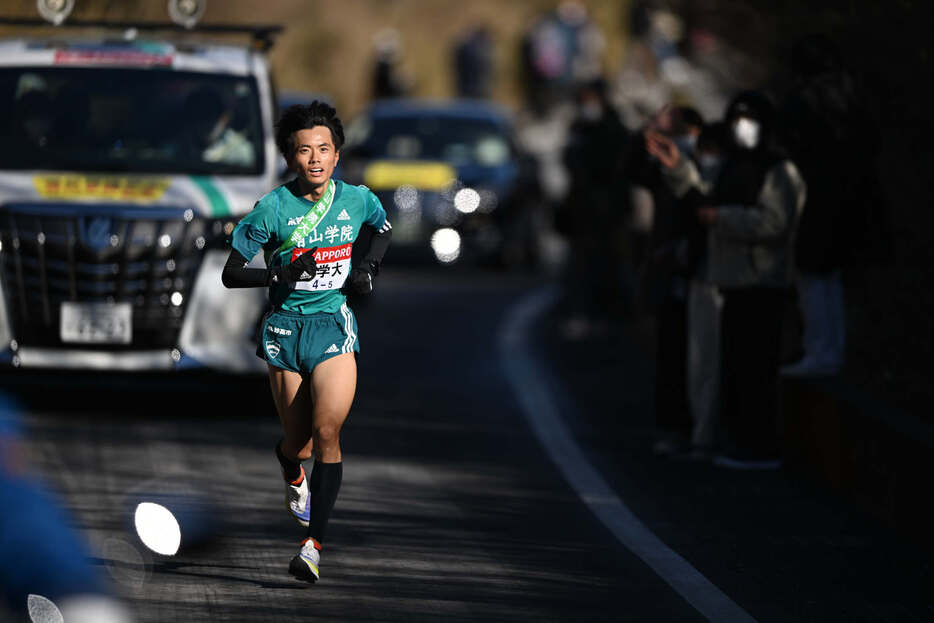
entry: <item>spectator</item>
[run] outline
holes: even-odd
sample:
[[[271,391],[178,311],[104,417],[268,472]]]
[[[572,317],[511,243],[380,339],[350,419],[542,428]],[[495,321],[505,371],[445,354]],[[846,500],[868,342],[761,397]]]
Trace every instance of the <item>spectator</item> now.
[[[796,84],[783,106],[782,115],[784,138],[808,186],[808,199],[801,221],[796,250],[798,299],[803,319],[803,355],[800,360],[782,369],[783,375],[794,376],[836,375],[840,370],[845,358],[846,326],[841,271],[848,259],[880,246],[878,241],[887,239],[886,228],[868,225],[885,221],[870,215],[882,208],[873,161],[879,149],[880,136],[864,105],[865,98],[857,93],[855,82],[843,68],[839,54],[831,42],[822,36],[809,36],[796,42],[791,58]]]
[[[404,97],[408,91],[408,81],[399,68],[402,51],[402,44],[400,34],[394,29],[388,28],[378,32],[374,38],[374,51],[375,57],[372,78],[372,95],[374,99]]]
[[[481,25],[468,31],[465,36],[458,41],[454,50],[454,65],[457,93],[459,97],[484,99],[491,97],[493,58],[492,41],[488,27]]]
[[[722,315],[721,358],[722,367],[721,420],[727,435],[725,453],[716,459],[717,464],[728,467],[752,469],[777,468],[781,461],[776,429],[778,417],[778,373],[784,300],[792,278],[795,232],[805,198],[805,186],[794,164],[775,146],[775,111],[766,96],[756,92],[743,92],[730,103],[725,120],[728,131],[725,165],[713,187],[702,180],[694,163],[682,157],[673,142],[656,132],[647,132],[648,149],[667,167],[666,175],[677,196],[683,197],[694,187],[710,201],[698,210],[698,218],[709,227],[708,270],[710,279],[721,286],[724,302]]]
[[[577,88],[599,78],[605,42],[603,35],[589,17],[586,7],[576,1],[564,1],[554,10],[538,18],[523,35],[520,51],[522,74],[527,104],[532,109],[541,112],[559,103],[567,101],[574,95]]]
[[[640,133],[638,140],[632,141],[631,150],[626,159],[626,174],[631,183],[631,200],[632,208],[630,226],[633,263],[642,270],[649,265],[647,259],[650,249],[656,212],[669,213],[669,203],[674,202],[674,197],[664,180],[656,158],[648,152],[644,135]],[[647,120],[645,127],[670,136],[674,128],[674,109],[669,105],[664,105]],[[642,278],[643,287],[652,280]]]
[[[570,176],[570,190],[556,217],[556,227],[570,239],[572,257],[568,281],[579,309],[569,322],[568,331],[572,337],[582,337],[611,316],[620,309],[620,263],[619,232],[625,210],[626,187],[622,179],[622,159],[626,151],[629,135],[608,100],[605,81],[597,80],[582,86],[578,91],[576,117],[569,130],[568,143],[564,151],[564,160]]]
[[[686,295],[692,260],[691,244],[692,212],[686,205],[694,196],[676,199],[663,181],[657,159],[648,157],[644,144],[639,144],[642,153],[632,159],[641,166],[628,169],[632,180],[646,185],[650,190],[655,208],[651,236],[651,245],[643,281],[647,284],[656,317],[656,360],[655,413],[659,437],[652,448],[656,454],[668,455],[687,451],[691,427],[687,396],[686,374],[687,340]],[[656,118],[656,125],[666,128],[669,136],[685,159],[693,159],[697,138],[704,123],[698,112],[690,107],[664,108]]]
[[[710,457],[714,447],[719,416],[720,368],[720,330],[723,299],[717,284],[710,280],[707,253],[707,229],[692,219],[697,226],[691,229],[692,273],[688,289],[687,314],[688,325],[687,364],[687,390],[689,409],[692,417],[691,448],[686,458],[704,460]],[[712,187],[717,183],[722,166],[726,129],[721,121],[705,127],[698,138],[695,154],[695,161],[703,184]]]

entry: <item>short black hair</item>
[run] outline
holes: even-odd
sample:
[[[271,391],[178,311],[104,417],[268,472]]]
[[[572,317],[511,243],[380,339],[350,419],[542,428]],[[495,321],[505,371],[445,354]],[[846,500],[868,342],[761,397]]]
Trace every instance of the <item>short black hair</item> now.
[[[344,143],[344,134],[342,122],[337,116],[335,108],[327,103],[316,100],[307,105],[294,105],[285,110],[276,125],[276,143],[280,152],[288,160],[293,155],[295,147],[294,138],[295,133],[301,130],[321,126],[327,127],[331,132],[335,150],[339,151]]]
[[[701,129],[704,127],[704,121],[702,116],[695,108],[688,106],[679,106],[676,110],[683,126]]]
[[[721,121],[717,121],[704,126],[697,140],[697,151],[712,149],[723,152],[726,148],[728,137],[727,126],[725,122]]]

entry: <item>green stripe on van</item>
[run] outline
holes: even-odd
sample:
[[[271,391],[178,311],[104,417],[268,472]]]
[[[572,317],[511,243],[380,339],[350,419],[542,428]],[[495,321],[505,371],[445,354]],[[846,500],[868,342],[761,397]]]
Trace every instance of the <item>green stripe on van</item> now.
[[[230,208],[225,198],[208,176],[191,176],[192,181],[198,186],[208,199],[211,205],[211,215],[216,218],[220,217],[229,216],[231,212]]]

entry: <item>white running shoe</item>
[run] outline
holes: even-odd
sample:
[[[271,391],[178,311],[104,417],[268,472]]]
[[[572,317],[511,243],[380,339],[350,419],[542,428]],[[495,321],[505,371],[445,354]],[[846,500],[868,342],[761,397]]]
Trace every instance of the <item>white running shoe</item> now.
[[[286,482],[285,501],[286,507],[290,513],[302,527],[308,527],[310,519],[310,494],[305,472],[303,467],[300,465],[301,473],[299,478],[292,482]]]
[[[315,583],[319,578],[320,544],[316,542],[313,538],[309,537],[303,541],[302,547],[298,554],[291,559],[289,567],[289,573],[299,579],[311,583]]]

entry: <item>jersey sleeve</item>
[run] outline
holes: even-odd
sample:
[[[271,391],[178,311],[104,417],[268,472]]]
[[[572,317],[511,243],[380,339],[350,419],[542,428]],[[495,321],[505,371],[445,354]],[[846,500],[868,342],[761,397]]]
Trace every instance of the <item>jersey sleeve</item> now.
[[[382,229],[387,223],[387,214],[380,201],[373,192],[365,187],[362,188],[365,194],[365,209],[363,222],[378,230]]]
[[[254,207],[238,224],[232,233],[231,247],[249,261],[272,239],[275,234],[277,221],[278,201],[271,197],[264,197]]]

